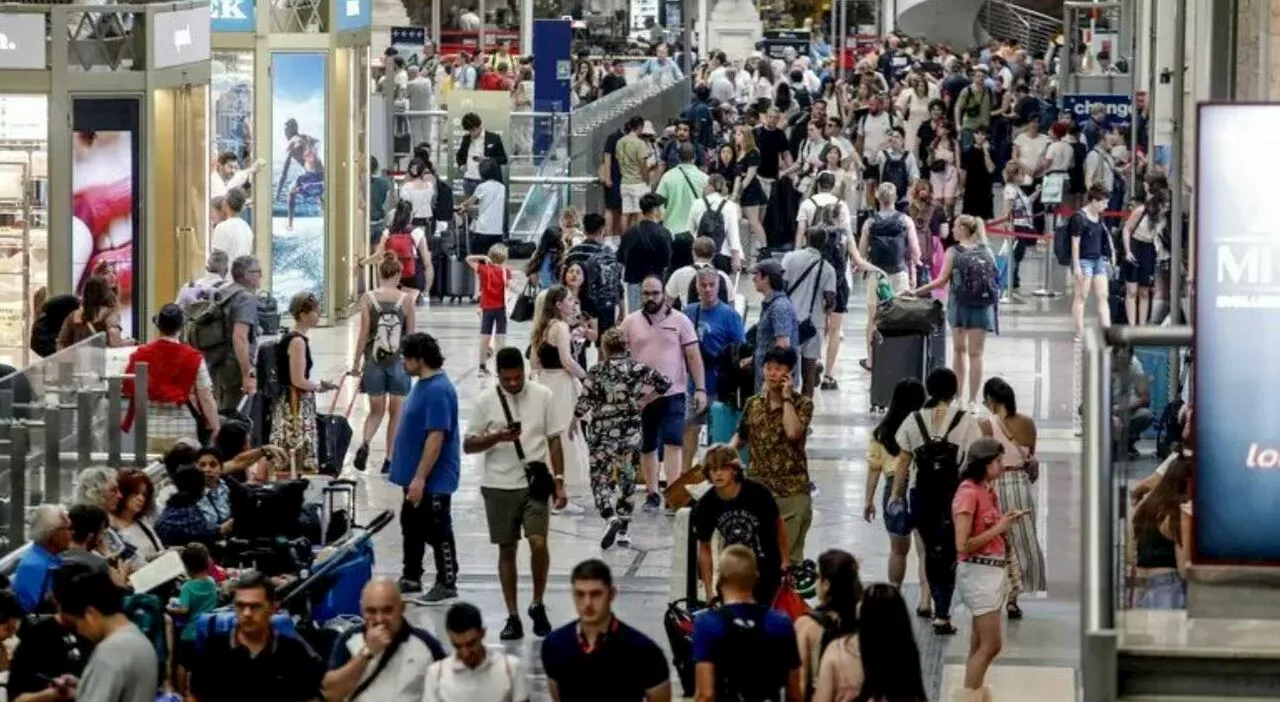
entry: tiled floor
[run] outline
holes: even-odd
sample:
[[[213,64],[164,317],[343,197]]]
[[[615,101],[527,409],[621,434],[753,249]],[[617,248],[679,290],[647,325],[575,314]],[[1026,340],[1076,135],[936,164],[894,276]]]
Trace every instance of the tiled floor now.
[[[987,339],[987,374],[1004,376],[1018,393],[1019,404],[1040,426],[1039,532],[1047,556],[1049,587],[1047,595],[1024,598],[1025,620],[1009,624],[1004,652],[990,680],[998,699],[1074,700],[1074,671],[1078,663],[1078,592],[1080,573],[1077,516],[1079,500],[1078,462],[1079,441],[1073,434],[1073,365],[1071,327],[1060,300],[1049,302],[1028,297],[1002,309],[1001,335]],[[867,524],[861,517],[866,475],[865,442],[876,417],[868,409],[868,375],[856,365],[862,352],[863,304],[855,299],[844,323],[845,334],[837,376],[841,390],[819,394],[810,444],[811,470],[820,490],[808,543],[811,557],[828,547],[843,547],[859,557],[864,582],[883,580],[887,573],[888,542],[881,522]],[[554,623],[567,621],[573,617],[567,574],[581,558],[600,556],[614,567],[621,594],[617,606],[620,616],[666,645],[660,620],[669,596],[672,538],[668,516],[640,515],[633,529],[633,548],[600,553],[598,542],[603,524],[593,517],[553,517],[551,528],[552,573],[547,602]],[[488,543],[473,460],[464,458],[462,486],[453,503],[461,565],[461,595],[482,607],[494,641],[504,615],[496,574],[496,549]],[[447,371],[458,385],[464,423],[479,382],[475,377],[478,318],[475,306],[436,304],[419,317],[418,327],[435,335],[444,347]],[[962,610],[955,616],[960,635],[939,639],[919,620],[917,634],[930,691],[939,696],[961,676],[968,645],[968,618]],[[313,333],[317,377],[335,378],[349,366],[353,324],[342,323]],[[363,476],[362,509],[396,509],[399,494],[376,475]],[[378,572],[395,576],[400,570],[400,536],[393,524],[377,539]],[[442,608],[419,608],[414,619],[442,633]],[[587,487],[579,481],[570,484],[571,497],[589,506]],[[523,346],[527,339],[528,325],[514,325],[509,342]],[[1027,697],[1027,681],[1036,678],[1046,693]],[[383,449],[380,437],[374,443],[370,466],[379,465]],[[358,436],[365,411],[361,402],[351,420]],[[528,638],[516,650],[536,658],[535,642]],[[533,665],[534,689],[544,689],[539,666]],[[1038,275],[1027,273],[1026,290],[1038,288]],[[521,583],[522,606],[529,596],[527,576]],[[907,583],[916,581],[914,557]],[[914,603],[915,585],[909,584],[908,600]],[[1027,271],[1040,268],[1029,261]]]

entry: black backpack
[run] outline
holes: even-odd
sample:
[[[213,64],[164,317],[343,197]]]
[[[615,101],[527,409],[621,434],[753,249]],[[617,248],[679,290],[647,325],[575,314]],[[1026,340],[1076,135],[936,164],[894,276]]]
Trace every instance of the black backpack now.
[[[881,269],[887,274],[899,273],[905,269],[906,247],[906,228],[901,219],[903,215],[897,212],[887,213],[876,212],[870,217],[868,257],[873,265]]]
[[[702,199],[706,209],[699,221],[696,237],[707,237],[712,239],[715,243],[717,254],[721,251],[726,237],[726,224],[722,212],[728,200],[724,197],[718,207],[713,208],[705,195]]]
[[[880,167],[880,182],[894,184],[897,191],[898,200],[904,200],[908,195],[908,188],[910,180],[910,175],[906,160],[908,154],[904,153],[901,157],[896,159],[886,156]]]
[[[923,418],[921,410],[912,414],[925,442],[912,453],[917,475],[916,490],[925,513],[935,513],[941,509],[950,515],[949,505],[959,485],[959,446],[947,438],[955,430],[964,416],[965,411],[958,411],[943,433],[937,436],[933,435]]]
[[[783,689],[788,671],[783,670],[771,654],[773,647],[765,628],[766,619],[770,609],[765,605],[751,604],[749,614],[737,616],[727,608],[723,607],[703,616],[716,616],[721,618],[726,635],[716,643],[712,656],[716,676],[715,699],[727,702],[781,702],[784,698]]]

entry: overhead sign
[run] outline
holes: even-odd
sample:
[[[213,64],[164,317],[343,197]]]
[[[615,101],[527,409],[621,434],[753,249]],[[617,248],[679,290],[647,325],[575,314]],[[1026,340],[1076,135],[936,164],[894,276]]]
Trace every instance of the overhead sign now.
[[[42,70],[47,68],[47,55],[45,15],[37,13],[14,13],[12,14],[0,14],[0,69],[25,69]]]
[[[1071,113],[1079,125],[1084,126],[1091,118],[1091,111],[1094,105],[1103,105],[1106,111],[1108,126],[1112,129],[1128,130],[1132,124],[1133,118],[1133,108],[1130,96],[1126,94],[1119,95],[1105,94],[1068,94],[1063,96],[1063,108]]]
[[[371,0],[335,0],[337,16],[336,27],[338,31],[355,31],[369,28],[371,24]]]
[[[152,18],[149,34],[152,50],[151,68],[164,68],[208,61],[211,53],[211,23],[208,15],[202,7],[185,10],[154,14]]]
[[[256,25],[256,11],[255,0],[211,0],[210,6],[211,12],[211,28],[214,33],[245,33],[254,32]]]
[[[1274,352],[1280,336],[1280,205],[1269,179],[1239,177],[1280,158],[1280,140],[1245,138],[1241,135],[1268,134],[1280,120],[1280,104],[1200,104],[1198,110],[1195,196],[1195,315],[1193,391],[1195,464],[1193,487],[1194,517],[1194,559],[1196,563],[1280,565],[1280,431],[1280,406],[1266,388],[1274,386],[1280,375]]]
[[[797,56],[804,56],[808,54],[810,45],[810,33],[804,30],[786,29],[764,30],[763,39],[764,55],[774,59],[784,59],[787,47],[795,50]]]

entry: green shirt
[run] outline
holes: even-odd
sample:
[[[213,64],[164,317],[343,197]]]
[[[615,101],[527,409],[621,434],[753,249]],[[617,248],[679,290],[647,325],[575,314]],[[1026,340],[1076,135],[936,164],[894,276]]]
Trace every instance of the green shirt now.
[[[178,604],[187,610],[186,621],[181,634],[181,641],[195,641],[197,634],[196,621],[199,615],[212,611],[216,608],[218,601],[218,591],[216,583],[208,576],[189,580],[181,586],[178,599]]]
[[[369,195],[370,201],[370,222],[380,222],[386,218],[385,206],[392,187],[391,181],[383,176],[375,176],[371,178]]]
[[[646,183],[645,176],[647,172],[646,165],[653,152],[648,143],[634,133],[628,133],[619,140],[615,149],[615,156],[617,160],[621,176],[621,185],[627,185],[642,184]]]
[[[674,234],[689,232],[689,214],[693,203],[703,196],[708,177],[693,164],[681,164],[665,173],[659,182],[656,192],[666,199],[664,223],[668,230]]]

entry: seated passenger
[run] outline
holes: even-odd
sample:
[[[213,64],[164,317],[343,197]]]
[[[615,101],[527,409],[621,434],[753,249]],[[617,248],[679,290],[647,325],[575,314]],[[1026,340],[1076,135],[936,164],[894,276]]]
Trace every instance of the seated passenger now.
[[[31,528],[32,546],[23,556],[16,567],[12,580],[12,590],[24,612],[29,614],[38,611],[47,611],[46,601],[50,591],[51,572],[62,564],[62,555],[71,544],[71,524],[65,508],[60,505],[42,505],[36,509]]]
[[[63,564],[81,564],[95,570],[107,572],[118,587],[127,587],[129,571],[126,559],[123,563],[117,556],[109,558],[102,551],[106,547],[105,535],[108,530],[108,517],[105,511],[95,505],[79,504],[71,508],[68,515],[71,525],[71,542],[66,551],[61,554]]]
[[[132,549],[135,555],[128,561],[131,569],[136,570],[163,553],[163,546],[154,531],[152,522],[155,516],[155,487],[145,471],[136,469],[120,471],[117,481],[121,496],[116,508],[109,516],[112,529],[121,537],[127,550]]]
[[[1136,444],[1144,431],[1152,425],[1153,417],[1150,407],[1150,379],[1131,348],[1122,346],[1114,348],[1112,370],[1112,414],[1114,438],[1117,449],[1122,448],[1127,452],[1129,458],[1136,458],[1139,454]]]
[[[193,542],[208,546],[230,533],[230,521],[220,525],[212,523],[199,506],[205,494],[204,477],[195,467],[186,467],[178,470],[173,480],[177,491],[167,502],[156,524],[155,530],[165,545],[171,547],[184,546]]]
[[[428,666],[433,662],[444,659],[446,654],[440,643],[426,631],[410,625],[404,618],[405,604],[397,583],[390,579],[376,578],[365,585],[360,600],[365,625],[350,630],[337,641],[329,659],[329,671],[324,678],[325,699],[352,702],[419,702],[421,698]]]
[[[204,447],[197,452],[195,466],[203,474],[205,493],[198,505],[210,523],[223,527],[229,531],[232,527],[231,520],[231,491],[223,476],[223,457],[218,449],[211,447]]]
[[[92,505],[100,508],[108,515],[117,509],[121,501],[117,469],[99,466],[84,469],[76,476],[73,500],[74,505]],[[105,557],[110,558],[121,557],[125,560],[131,560],[134,555],[123,537],[110,526],[105,533],[100,550]]]

